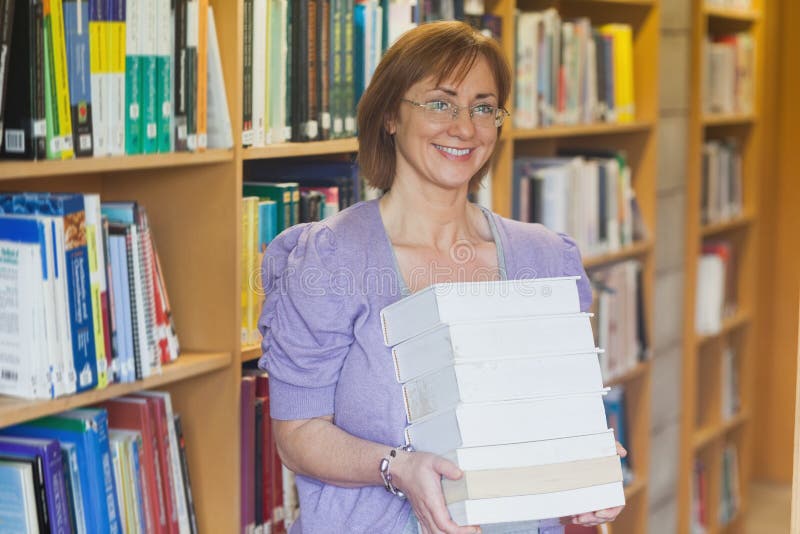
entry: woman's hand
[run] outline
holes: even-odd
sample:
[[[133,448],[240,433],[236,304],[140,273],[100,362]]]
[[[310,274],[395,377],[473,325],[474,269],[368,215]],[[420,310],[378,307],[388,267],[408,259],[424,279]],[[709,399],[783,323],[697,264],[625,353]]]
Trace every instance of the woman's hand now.
[[[424,452],[401,452],[396,459],[392,461],[391,470],[394,485],[405,493],[422,528],[423,534],[473,534],[481,532],[479,526],[459,526],[452,520],[446,507],[441,485],[441,476],[457,481],[463,475],[462,471],[453,463],[439,456]]]
[[[584,513],[573,517],[572,522],[574,524],[588,527],[597,526],[603,523],[613,521],[617,517],[624,507],[625,505],[592,512]],[[616,442],[617,454],[622,458],[627,457],[627,452],[618,441]]]

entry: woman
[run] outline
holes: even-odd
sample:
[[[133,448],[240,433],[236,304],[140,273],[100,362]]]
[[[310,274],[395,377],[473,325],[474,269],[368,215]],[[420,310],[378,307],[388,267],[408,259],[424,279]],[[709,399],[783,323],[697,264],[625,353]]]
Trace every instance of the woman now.
[[[461,22],[428,23],[406,33],[385,54],[360,102],[358,113],[360,170],[370,184],[388,192],[378,201],[360,203],[321,223],[296,226],[282,233],[266,250],[263,283],[267,295],[260,322],[264,352],[259,364],[270,373],[271,414],[277,447],[285,464],[296,473],[302,514],[291,533],[415,533],[418,520],[424,533],[466,534],[479,531],[477,526],[459,527],[449,517],[442,494],[440,478],[458,479],[462,474],[455,465],[433,454],[401,450],[406,422],[400,384],[395,381],[391,354],[382,341],[379,313],[385,306],[432,283],[571,275],[580,275],[581,307],[588,310],[591,294],[578,250],[571,240],[535,225],[504,219],[467,202],[467,192],[476,190],[488,169],[506,113],[503,107],[510,91],[510,71],[497,44]],[[615,518],[620,508],[582,515],[574,521],[593,525]],[[385,489],[400,490],[408,499],[402,499]]]

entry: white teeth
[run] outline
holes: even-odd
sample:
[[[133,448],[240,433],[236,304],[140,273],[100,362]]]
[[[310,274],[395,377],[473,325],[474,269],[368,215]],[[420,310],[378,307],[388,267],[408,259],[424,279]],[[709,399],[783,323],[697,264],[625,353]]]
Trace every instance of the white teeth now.
[[[455,156],[460,156],[467,155],[470,151],[470,149],[458,149],[436,145],[437,149],[438,149]]]

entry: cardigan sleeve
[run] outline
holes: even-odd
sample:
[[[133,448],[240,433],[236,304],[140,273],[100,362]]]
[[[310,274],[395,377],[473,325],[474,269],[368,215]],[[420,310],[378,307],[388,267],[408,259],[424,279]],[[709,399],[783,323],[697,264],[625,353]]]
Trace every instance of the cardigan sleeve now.
[[[563,275],[568,276],[577,275],[581,277],[578,281],[578,287],[581,311],[586,312],[590,310],[593,297],[589,278],[583,266],[581,255],[576,243],[572,238],[565,234],[559,233],[563,247]]]
[[[268,246],[262,265],[262,277],[265,299],[259,321],[259,329],[262,335],[262,355],[258,366],[268,372],[270,387],[270,410],[272,418],[284,420],[305,419],[334,414],[334,397],[340,371],[353,339],[353,319],[349,316],[346,295],[337,290],[335,279],[339,268],[337,258],[335,233],[323,223],[297,225],[282,233]]]

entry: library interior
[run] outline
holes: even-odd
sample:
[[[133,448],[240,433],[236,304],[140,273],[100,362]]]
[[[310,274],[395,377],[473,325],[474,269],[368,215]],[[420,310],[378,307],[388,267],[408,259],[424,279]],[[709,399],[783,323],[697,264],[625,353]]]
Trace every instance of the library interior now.
[[[294,533],[402,533],[413,500],[392,484],[391,468],[405,455],[440,454],[464,471],[460,481],[443,478],[440,505],[458,523],[502,534],[505,522],[532,521],[512,532],[584,534],[800,534],[800,426],[794,413],[800,402],[800,219],[800,150],[791,148],[800,137],[800,1],[785,0],[0,0],[0,532]],[[389,390],[374,398],[371,383],[345,397],[326,369],[304,369],[307,338],[326,340],[313,356],[332,356],[341,340],[331,326],[357,305],[339,291],[337,307],[321,308],[292,294],[297,279],[271,279],[273,271],[316,258],[352,220],[379,225],[389,187],[377,187],[361,167],[376,167],[359,149],[360,109],[395,42],[437,21],[459,21],[508,64],[511,76],[508,100],[468,102],[451,91],[421,102],[403,96],[403,114],[457,131],[497,133],[485,177],[462,204],[486,215],[501,269],[527,279],[407,284],[400,277],[407,249],[386,234],[389,278],[399,276],[401,291],[371,315]],[[403,414],[405,442],[383,443],[387,456],[372,468],[372,502],[391,503],[402,524],[315,526],[301,505],[332,484],[289,470],[285,414],[300,414],[277,403],[311,403],[318,390],[286,381],[303,370],[331,391],[328,427],[349,419],[332,402],[371,404],[365,413]],[[558,271],[541,278],[510,261],[527,257],[504,228],[532,230],[567,234],[580,253],[577,272]],[[362,243],[337,243],[350,262],[373,261],[382,246],[365,237]],[[572,521],[583,513],[625,504],[611,522]],[[432,145],[445,166],[469,157],[456,148]],[[331,492],[349,507],[363,489]],[[386,118],[386,133],[393,136],[396,120]],[[366,314],[348,328],[363,331]],[[577,294],[591,288],[591,305]],[[367,227],[351,235],[374,236]]]

